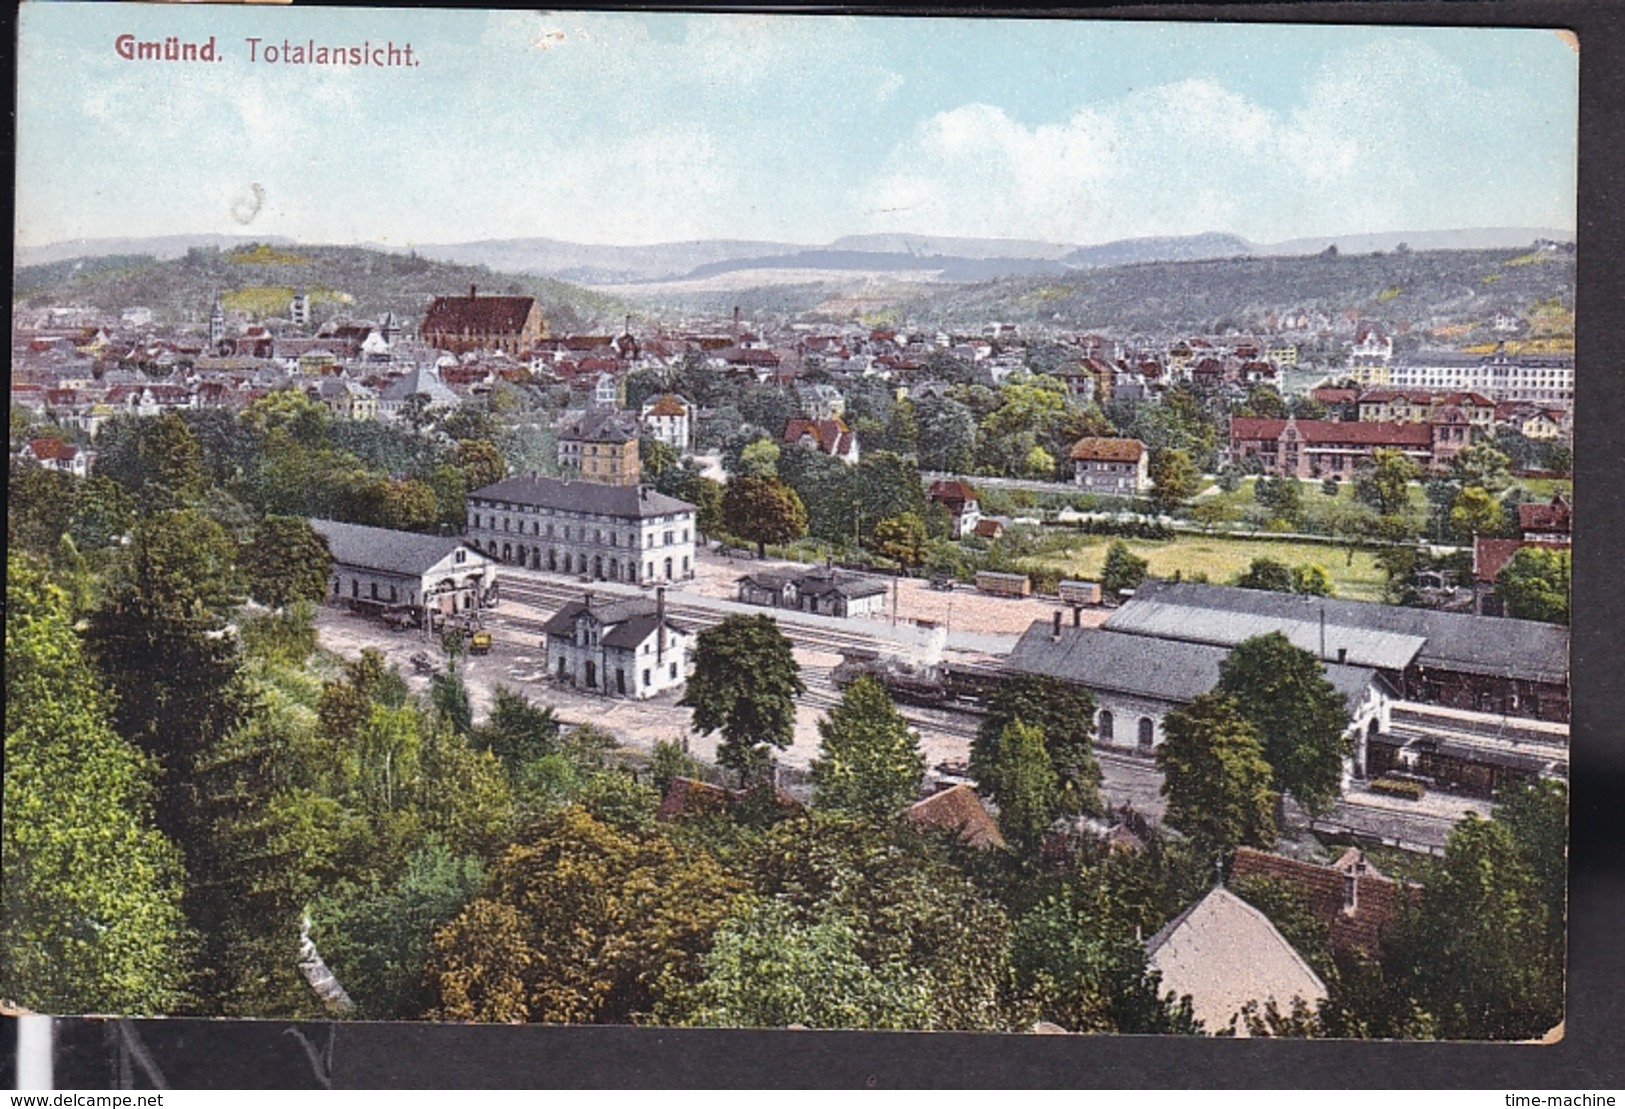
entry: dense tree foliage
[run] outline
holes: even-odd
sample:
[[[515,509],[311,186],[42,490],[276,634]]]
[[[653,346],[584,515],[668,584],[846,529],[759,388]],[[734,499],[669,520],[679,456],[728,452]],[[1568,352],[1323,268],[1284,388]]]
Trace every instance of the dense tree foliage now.
[[[150,824],[151,764],[111,726],[109,697],[83,656],[66,596],[14,552],[7,569],[4,822],[4,938],[0,945],[0,994],[31,1009],[57,1013],[113,1012],[162,1013],[180,1009],[185,996],[190,942],[180,904],[182,878],[179,852]]]
[[[1110,544],[1101,572],[1101,583],[1103,591],[1114,596],[1122,591],[1136,589],[1147,575],[1148,561],[1133,554],[1122,540],[1115,540]]]
[[[807,511],[796,491],[775,477],[747,476],[734,478],[725,487],[722,503],[723,518],[728,531],[757,545],[758,557],[764,555],[766,543],[783,544],[801,537],[807,530]]]
[[[845,689],[839,702],[818,724],[821,741],[819,753],[811,765],[815,808],[861,818],[888,820],[917,798],[925,766],[918,735],[910,729],[883,686],[871,676],[863,675]]]
[[[1496,591],[1503,601],[1508,615],[1517,618],[1567,624],[1570,618],[1570,601],[1571,553],[1567,550],[1542,548],[1520,548],[1497,577]]]
[[[1156,762],[1164,777],[1162,792],[1167,799],[1166,820],[1211,856],[1227,856],[1238,846],[1272,847],[1276,837],[1276,794],[1271,787],[1272,773],[1258,732],[1234,698],[1219,693],[1203,694],[1184,709],[1169,713],[1165,719],[1166,740],[1156,748]]]
[[[698,634],[693,657],[693,669],[680,704],[693,708],[693,729],[703,734],[722,731],[717,761],[745,779],[765,766],[769,748],[787,748],[793,738],[796,698],[806,691],[789,642],[771,616],[733,616]]]
[[[1352,741],[1348,735],[1349,711],[1342,694],[1327,680],[1321,662],[1311,653],[1291,644],[1283,634],[1274,632],[1240,642],[1220,665],[1218,692],[1231,696],[1263,741],[1265,757],[1274,772],[1274,789],[1290,795],[1310,813],[1324,812],[1339,795],[1344,759],[1352,753]]]
[[[481,894],[434,936],[429,972],[437,998],[433,1016],[453,1020],[627,1023],[651,1016],[662,992],[678,990],[700,967],[699,956],[710,947],[712,934],[729,913],[739,886],[706,854],[681,851],[661,834],[625,834],[573,807],[545,820],[497,861]]]
[[[1085,687],[1043,675],[1014,675],[1003,682],[993,696],[970,750],[971,773],[983,790],[1003,806],[1007,763],[1003,749],[1006,730],[1018,719],[1037,730],[1055,783],[1043,821],[1046,826],[1057,817],[1099,813],[1103,810],[1099,789],[1102,775],[1092,749],[1096,705],[1092,694]]]

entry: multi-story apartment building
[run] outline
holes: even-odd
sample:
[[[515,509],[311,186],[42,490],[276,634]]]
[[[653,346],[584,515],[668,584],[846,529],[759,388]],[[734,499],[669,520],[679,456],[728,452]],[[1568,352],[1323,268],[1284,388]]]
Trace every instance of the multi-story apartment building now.
[[[1149,454],[1144,443],[1136,439],[1091,437],[1079,440],[1073,447],[1071,453],[1076,485],[1090,492],[1118,496],[1134,496],[1149,490]]]
[[[1395,359],[1389,366],[1388,385],[1396,389],[1474,392],[1497,402],[1536,402],[1547,405],[1572,405],[1574,393],[1574,360],[1572,355],[1511,355],[1499,350],[1488,355],[1457,352],[1420,352]]]
[[[559,467],[577,472],[585,480],[623,486],[636,486],[640,480],[639,427],[636,420],[613,409],[593,408],[560,428],[557,440],[557,454]]]

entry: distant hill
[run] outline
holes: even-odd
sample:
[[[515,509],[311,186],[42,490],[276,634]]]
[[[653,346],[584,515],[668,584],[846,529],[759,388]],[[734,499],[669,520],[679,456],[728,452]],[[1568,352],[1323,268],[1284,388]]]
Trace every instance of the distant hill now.
[[[165,259],[149,254],[21,267],[15,272],[14,299],[22,307],[80,304],[113,313],[132,306],[149,307],[161,323],[178,324],[205,320],[218,292],[229,308],[264,317],[285,316],[295,288],[303,287],[311,297],[317,321],[338,315],[375,319],[388,312],[416,324],[433,296],[466,293],[472,284],[485,293],[536,296],[551,329],[574,330],[619,325],[627,308],[620,300],[551,278],[500,273],[483,266],[460,265],[413,255],[353,247],[310,246],[263,242],[226,249],[196,245],[178,257]]]
[[[1088,268],[1156,261],[1172,261],[1241,256],[1258,253],[1258,248],[1241,237],[1228,234],[1207,233],[1189,236],[1136,238],[1078,248],[1062,256],[1060,261],[1071,267]]]
[[[1554,298],[1571,310],[1574,302],[1575,260],[1573,254],[1529,252],[1526,246],[1513,250],[1436,251],[1237,258],[1145,263],[1076,271],[1062,278],[1023,277],[975,284],[922,286],[895,307],[900,317],[925,326],[966,327],[992,320],[1069,328],[1132,331],[1170,327],[1212,332],[1265,327],[1271,315],[1297,310],[1383,321],[1397,330],[1485,320],[1502,304],[1522,313],[1538,301]]]
[[[748,288],[756,271],[838,270],[887,277],[976,282],[1007,276],[1043,274],[1145,262],[1314,254],[1335,243],[1344,254],[1394,250],[1403,242],[1414,250],[1512,249],[1542,238],[1572,240],[1572,234],[1540,228],[1489,228],[1327,236],[1260,245],[1229,233],[1134,238],[1086,245],[1030,240],[885,233],[850,235],[825,244],[723,239],[627,246],[585,244],[538,237],[415,245],[362,244],[370,249],[467,266],[484,266],[496,272],[550,277],[585,285],[616,286],[689,280],[710,280],[732,273],[742,274],[736,288]],[[160,260],[179,257],[194,247],[228,250],[253,240],[289,247],[290,240],[198,235],[80,241],[15,251],[14,264],[29,266],[89,257],[149,255]]]

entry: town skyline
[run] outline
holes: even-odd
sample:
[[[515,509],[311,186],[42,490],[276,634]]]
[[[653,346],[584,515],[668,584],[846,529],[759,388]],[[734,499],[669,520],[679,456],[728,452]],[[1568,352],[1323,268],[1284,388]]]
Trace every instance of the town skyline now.
[[[533,237],[616,246],[738,238],[813,244],[866,233],[1018,239],[1084,245],[1150,236],[1227,232],[1261,244],[1314,236],[1485,227],[1574,227],[1577,59],[1572,42],[1548,30],[594,13],[436,12],[284,11],[111,8],[104,18],[72,3],[29,9],[20,69],[17,247],[108,237],[227,234],[390,246]],[[416,41],[422,65],[406,69],[250,62],[248,40],[312,44]],[[113,46],[118,32],[153,41],[218,42],[218,63],[126,60]]]

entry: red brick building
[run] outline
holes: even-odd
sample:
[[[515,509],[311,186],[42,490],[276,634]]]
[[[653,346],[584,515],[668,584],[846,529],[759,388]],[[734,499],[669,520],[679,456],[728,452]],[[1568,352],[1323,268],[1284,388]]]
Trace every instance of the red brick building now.
[[[432,301],[419,331],[422,341],[434,348],[460,354],[475,350],[499,350],[515,356],[527,350],[545,334],[545,323],[535,298],[524,296],[477,296],[477,287],[470,285],[468,296],[439,296]]]
[[[1473,443],[1473,427],[1459,408],[1443,409],[1431,421],[1404,423],[1231,417],[1230,454],[1237,465],[1255,459],[1267,474],[1303,478],[1348,477],[1378,449],[1399,450],[1428,471],[1442,469],[1453,455]]]

